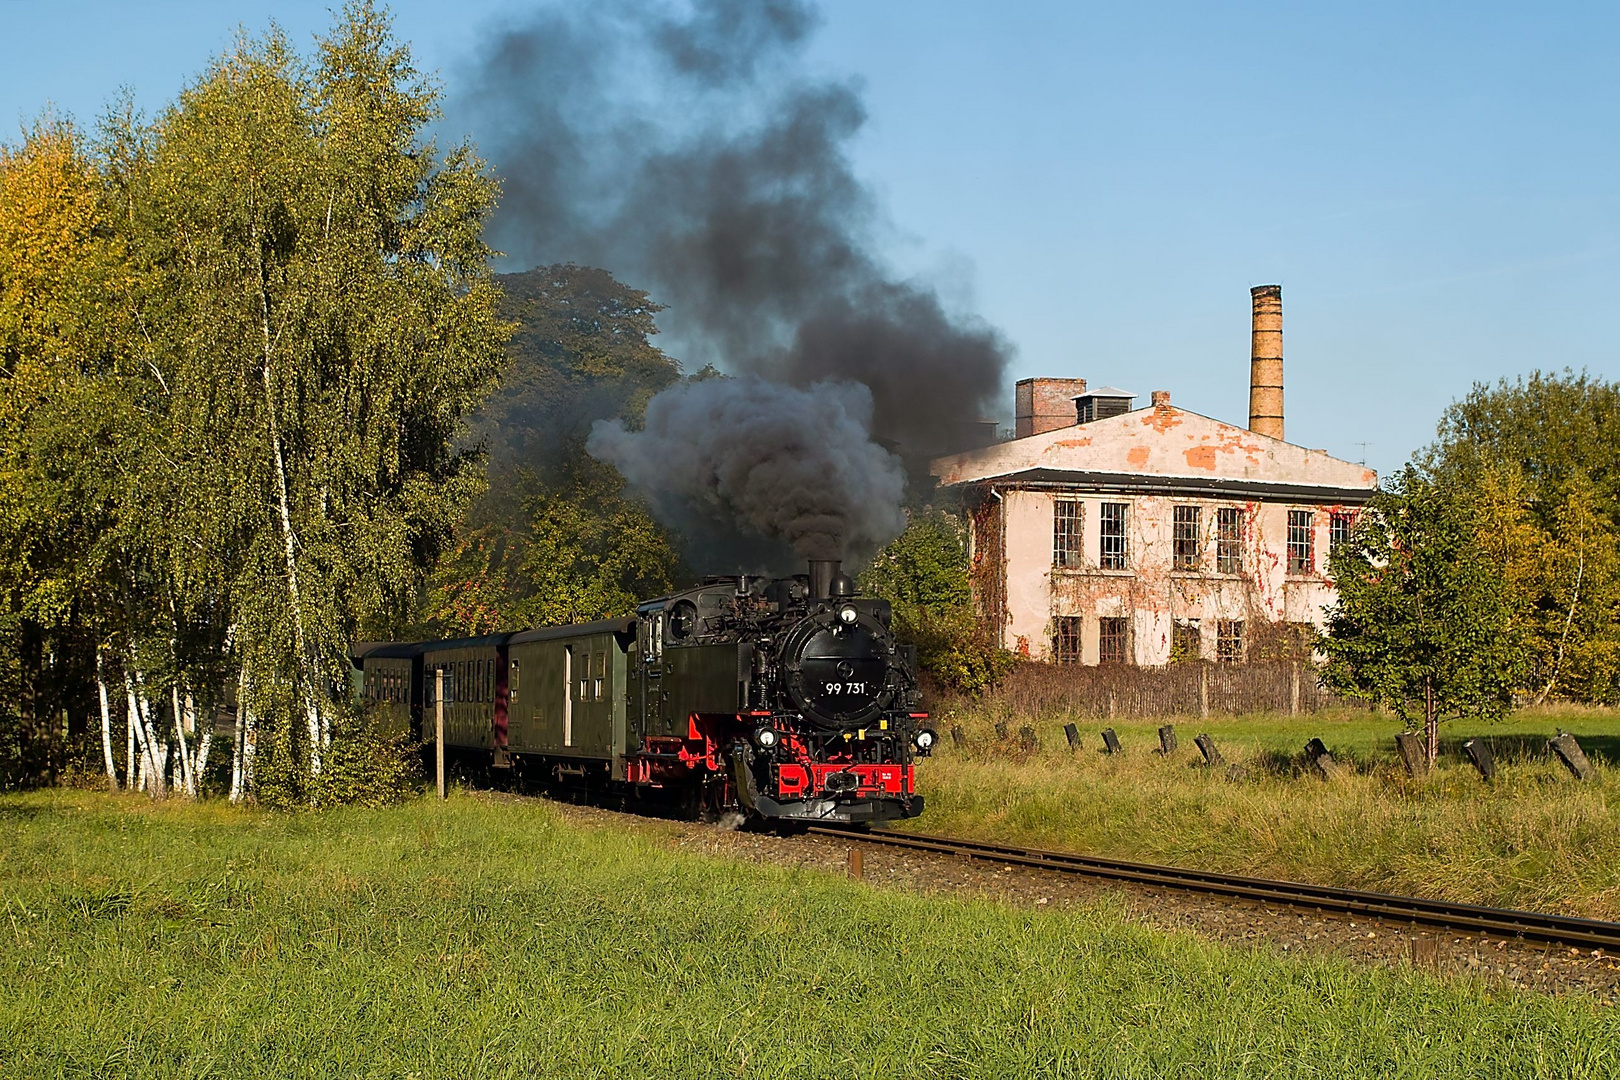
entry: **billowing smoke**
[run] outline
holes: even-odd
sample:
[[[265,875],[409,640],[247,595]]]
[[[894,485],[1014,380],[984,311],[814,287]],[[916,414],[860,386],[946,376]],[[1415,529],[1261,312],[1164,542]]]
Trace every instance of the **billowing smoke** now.
[[[857,86],[811,73],[803,53],[818,17],[802,0],[697,0],[679,7],[651,0],[604,0],[548,7],[492,36],[452,118],[475,132],[506,183],[495,230],[496,244],[521,266],[570,261],[602,266],[669,305],[659,322],[691,368],[709,362],[732,374],[752,374],[802,389],[808,401],[857,382],[871,391],[871,437],[900,453],[914,478],[969,422],[993,413],[1007,359],[1003,339],[979,320],[948,310],[931,286],[895,276],[874,253],[875,238],[887,224],[848,160],[848,145],[866,118]],[[734,397],[750,381],[699,383],[680,397],[682,409],[734,416],[750,411]],[[806,480],[795,492],[824,510],[836,495]],[[774,399],[755,403],[755,412],[789,423]]]
[[[818,383],[801,390],[752,375],[682,384],[662,392],[649,403],[643,430],[630,431],[617,421],[598,421],[587,444],[591,454],[611,463],[646,492],[660,514],[701,534],[711,522],[731,523],[760,538],[785,541],[803,559],[863,558],[900,533],[906,523],[900,507],[905,481],[901,461],[869,439],[873,399],[865,386],[851,383]]]

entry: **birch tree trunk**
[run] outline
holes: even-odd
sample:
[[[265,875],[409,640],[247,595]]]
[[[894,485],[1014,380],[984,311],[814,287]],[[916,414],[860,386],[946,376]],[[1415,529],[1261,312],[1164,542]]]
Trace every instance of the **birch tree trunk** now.
[[[126,781],[125,785],[127,790],[135,790],[139,771],[136,761],[136,740],[135,729],[136,719],[133,704],[133,694],[130,694],[126,710],[126,752],[125,761]]]
[[[247,706],[246,696],[247,688],[247,677],[245,664],[239,673],[237,701],[235,712],[231,788],[227,799],[234,804],[243,800],[243,746],[245,734],[244,722]]]
[[[201,788],[205,775],[214,733],[214,725],[210,723],[203,729],[192,767],[192,787],[190,794],[192,798],[200,798]],[[185,701],[186,728],[193,733],[197,732],[195,703],[192,694],[188,691]]]
[[[168,747],[159,741],[151,719],[150,703],[144,692],[144,681],[136,671],[130,690],[130,702],[137,719],[137,737],[142,746],[144,758],[143,773],[146,788],[153,797],[161,797],[166,794],[165,777],[168,755]]]
[[[161,775],[155,759],[154,739],[150,738],[134,682],[126,675],[126,692],[130,726],[140,751],[140,759],[138,788],[155,795],[161,784]],[[129,770],[133,776],[135,769]]]
[[[171,685],[171,696],[173,724],[176,734],[178,750],[178,759],[175,764],[178,775],[178,787],[187,797],[195,797],[195,787],[186,735],[186,723],[182,713],[178,685]]]
[[[98,650],[97,657],[97,685],[99,697],[102,744],[104,755],[104,762],[110,790],[117,791],[119,786],[118,778],[112,750],[110,709],[109,698],[104,678],[102,657]]]
[[[240,780],[237,801],[250,801],[254,800],[257,722],[251,703],[252,683],[244,667],[241,679],[242,692],[239,697],[238,714],[241,732],[240,769]]]
[[[261,270],[261,325],[263,349],[262,379],[266,396],[266,415],[269,426],[288,592],[294,628],[296,654],[303,669],[299,689],[304,701],[310,748],[310,771],[312,776],[320,775],[324,725],[314,692],[315,672],[307,646],[303,622],[302,601],[298,580],[295,537],[290,514],[289,495],[282,442],[275,407],[271,367],[272,349],[268,298],[263,288]]]

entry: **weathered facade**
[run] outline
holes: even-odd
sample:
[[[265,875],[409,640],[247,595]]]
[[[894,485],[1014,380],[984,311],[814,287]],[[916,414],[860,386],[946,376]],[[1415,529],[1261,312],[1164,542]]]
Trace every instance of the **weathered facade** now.
[[[1254,290],[1256,324],[1250,428],[1239,427],[1173,406],[1167,392],[1155,391],[1149,408],[1132,410],[1133,395],[1109,388],[1086,392],[1083,380],[1026,380],[1018,385],[1017,439],[938,459],[931,469],[942,485],[963,488],[971,514],[974,602],[1005,646],[1033,657],[1084,663],[1116,662],[1156,665],[1180,658],[1244,660],[1294,627],[1321,624],[1335,591],[1326,573],[1327,553],[1377,486],[1372,470],[1252,430],[1282,430],[1280,290],[1266,285]],[[1060,417],[1051,406],[1056,396],[1070,396],[1071,409]]]

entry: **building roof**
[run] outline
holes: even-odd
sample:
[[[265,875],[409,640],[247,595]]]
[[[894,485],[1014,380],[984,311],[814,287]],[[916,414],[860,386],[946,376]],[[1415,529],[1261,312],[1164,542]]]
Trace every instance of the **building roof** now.
[[[1085,398],[1092,397],[1126,398],[1133,399],[1139,395],[1132,392],[1114,387],[1104,387],[1089,389],[1084,393],[1073,396],[1071,400],[1077,401]]]
[[[1377,474],[1368,468],[1167,404],[1133,411],[935,459],[929,470],[946,486],[1019,478],[1035,483],[1123,484],[1177,491],[1213,491],[1260,494],[1272,488],[1282,497],[1348,501],[1369,496],[1377,487]],[[1097,391],[1085,396],[1113,396]]]

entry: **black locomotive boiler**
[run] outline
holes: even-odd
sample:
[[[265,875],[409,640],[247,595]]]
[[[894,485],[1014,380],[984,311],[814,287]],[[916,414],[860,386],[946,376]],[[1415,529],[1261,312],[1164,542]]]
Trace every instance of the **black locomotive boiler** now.
[[[929,754],[937,737],[919,706],[914,651],[894,641],[887,601],[858,596],[836,561],[811,562],[809,574],[783,578],[713,577],[690,589],[643,603],[632,618],[451,641],[364,644],[352,651],[356,689],[389,727],[433,739],[437,674],[444,673],[445,749],[556,782],[638,795],[660,794],[714,813],[733,812],[784,823],[873,823],[918,815],[924,802],[914,789],[914,759]]]

